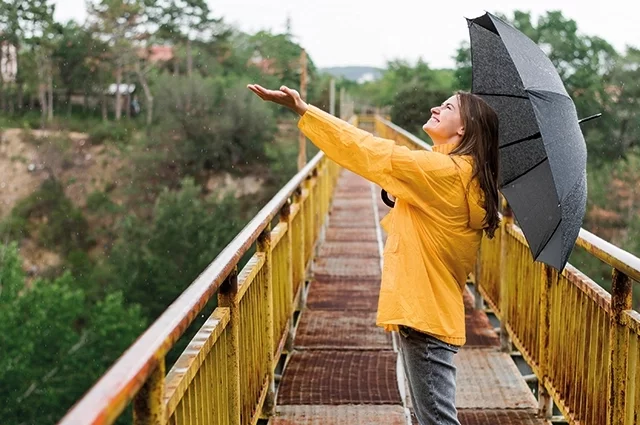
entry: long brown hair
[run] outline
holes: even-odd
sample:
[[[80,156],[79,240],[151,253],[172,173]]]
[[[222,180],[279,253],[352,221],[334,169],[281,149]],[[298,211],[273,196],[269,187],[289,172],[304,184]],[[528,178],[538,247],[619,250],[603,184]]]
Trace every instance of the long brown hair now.
[[[493,238],[496,230],[499,226],[499,153],[499,121],[496,112],[482,99],[478,96],[464,91],[460,91],[456,93],[459,100],[461,117],[464,130],[464,134],[460,143],[450,154],[469,155],[473,158],[473,173],[470,181],[477,177],[480,187],[484,194],[484,207],[486,214],[484,220],[485,230],[489,239]]]

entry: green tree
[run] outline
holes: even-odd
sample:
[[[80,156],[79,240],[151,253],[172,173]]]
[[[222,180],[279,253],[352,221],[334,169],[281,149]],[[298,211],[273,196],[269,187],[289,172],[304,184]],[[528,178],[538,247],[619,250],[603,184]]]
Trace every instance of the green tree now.
[[[45,121],[53,119],[53,82],[54,72],[51,58],[52,40],[57,32],[57,27],[54,23],[53,16],[55,7],[50,0],[3,0],[0,4],[0,41],[6,41],[16,46],[19,64],[20,58],[26,50],[31,52],[36,62],[36,79],[28,82],[38,86],[38,93],[41,110],[41,125],[45,126]],[[23,81],[18,65],[19,73],[18,80]]]
[[[0,247],[0,344],[2,351],[0,358],[0,415],[6,425],[31,424],[54,424],[95,381],[146,326],[138,306],[125,306],[121,294],[113,293],[87,309],[81,283],[68,272],[53,281],[39,279],[27,287],[16,242]]]
[[[440,92],[450,92],[454,89],[455,77],[452,70],[434,70],[420,58],[413,67],[409,62],[402,60],[388,61],[387,67],[380,80],[366,83],[351,90],[360,102],[379,107],[394,105],[399,98],[398,94],[416,88],[421,91]]]
[[[301,75],[300,59],[303,47],[293,41],[289,34],[276,34],[266,31],[260,31],[255,34],[249,36],[243,49],[246,60],[241,66],[245,68],[249,67],[258,72],[260,79],[271,75],[271,81],[275,84],[298,88],[300,87]],[[307,55],[307,66],[308,86],[314,84],[317,74],[317,69],[312,59]]]
[[[95,62],[99,57],[101,51],[105,48],[100,41],[94,38],[88,29],[71,20],[59,27],[60,33],[52,52],[52,58],[57,69],[62,87],[66,92],[67,114],[71,115],[71,94],[81,91],[86,96],[92,92],[92,86],[97,85],[98,81],[95,75]]]
[[[117,88],[123,83],[123,78],[128,68],[134,68],[140,78],[143,86],[146,82],[136,66],[139,65],[138,50],[142,47],[141,43],[148,38],[147,26],[148,18],[146,12],[144,0],[88,0],[87,5],[91,32],[97,37],[106,41],[113,64]],[[115,94],[115,120],[119,121],[122,114],[122,93],[118,88]],[[152,99],[148,99],[148,108],[152,107]]]
[[[451,90],[445,90],[433,91],[428,85],[422,84],[415,84],[401,89],[397,94],[392,103],[391,114],[391,121],[396,124],[421,138],[427,139],[428,138],[422,129],[423,124],[427,121],[430,115],[430,108],[441,103],[451,95]]]
[[[244,83],[237,83],[232,79],[205,79],[196,75],[191,78],[164,75],[157,80],[158,115],[159,129],[163,134],[159,134],[155,141],[163,140],[163,144],[171,146],[171,161],[178,164],[185,173],[194,175],[204,169],[223,170],[230,170],[250,164],[259,163],[264,157],[264,144],[271,142],[276,130],[276,123],[271,109],[247,90]],[[175,145],[175,140],[182,140],[179,144]],[[188,99],[192,103],[187,107]]]
[[[467,91],[471,91],[472,87],[472,76],[471,55],[469,43],[470,42],[464,41],[456,51],[454,58],[456,64],[455,71],[455,77],[457,85],[460,89]]]
[[[192,282],[233,238],[243,226],[237,201],[232,197],[226,197],[218,201],[210,197],[202,202],[199,198],[200,188],[195,185],[192,179],[184,179],[182,189],[176,192],[165,191],[158,199],[154,208],[152,224],[146,225],[134,216],[129,216],[124,220],[121,237],[114,247],[109,260],[113,267],[115,275],[113,280],[125,296],[128,302],[142,305],[147,318],[154,319]]]
[[[191,77],[193,70],[192,41],[208,32],[215,34],[215,28],[219,26],[222,20],[212,18],[208,3],[204,0],[145,0],[150,17],[150,21],[159,26],[153,37],[159,40],[173,42],[175,46],[184,46],[186,51],[186,76]]]
[[[609,143],[602,143],[602,147],[610,152],[604,152],[609,157],[621,156],[634,148],[640,147],[640,66],[640,49],[628,47],[626,53],[619,58],[614,67],[605,79],[605,92],[609,101],[605,106],[604,113],[612,120],[613,134],[604,134],[603,137],[609,138]]]
[[[73,205],[69,198],[67,198],[60,182],[54,179],[46,179],[36,192],[18,202],[7,219],[0,226],[1,233],[17,240],[29,236],[36,238],[41,246],[53,250],[57,250],[65,255],[76,249],[86,250],[92,245],[92,239],[89,233],[89,226],[81,211]]]

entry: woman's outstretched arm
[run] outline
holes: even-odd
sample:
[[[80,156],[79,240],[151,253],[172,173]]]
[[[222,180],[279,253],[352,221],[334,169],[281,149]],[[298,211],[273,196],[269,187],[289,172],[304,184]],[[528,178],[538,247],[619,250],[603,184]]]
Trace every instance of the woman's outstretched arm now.
[[[278,91],[265,89],[256,85],[247,86],[264,100],[275,102],[295,111],[301,116],[298,126],[303,133],[331,159],[343,167],[377,184],[396,197],[415,205],[429,198],[430,192],[439,190],[437,175],[455,172],[454,164],[447,156],[427,151],[414,151],[402,146],[396,145],[394,141],[377,137],[321,110],[303,101],[297,92],[284,86]]]

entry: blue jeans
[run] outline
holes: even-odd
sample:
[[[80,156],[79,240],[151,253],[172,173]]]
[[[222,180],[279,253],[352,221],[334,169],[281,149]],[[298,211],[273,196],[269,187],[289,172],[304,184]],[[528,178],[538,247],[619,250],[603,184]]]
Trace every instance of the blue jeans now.
[[[405,326],[399,326],[399,332],[400,336],[399,340],[405,372],[408,381],[413,408],[420,425],[460,425],[457,416],[457,410],[455,406],[456,384],[456,368],[453,363],[453,357],[458,351],[460,347],[449,344],[429,335]]]

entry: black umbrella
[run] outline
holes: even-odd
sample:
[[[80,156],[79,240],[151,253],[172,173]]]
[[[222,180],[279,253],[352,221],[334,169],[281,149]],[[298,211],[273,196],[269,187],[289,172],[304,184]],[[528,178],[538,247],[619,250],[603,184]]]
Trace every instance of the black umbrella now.
[[[587,151],[583,135],[580,128],[575,106],[551,61],[535,43],[518,30],[493,15],[487,13],[477,18],[468,20],[471,43],[472,75],[472,92],[482,97],[497,112],[500,122],[500,145],[501,191],[509,203],[527,240],[534,259],[562,270],[566,264],[579,233],[585,212],[587,195],[586,168]]]

